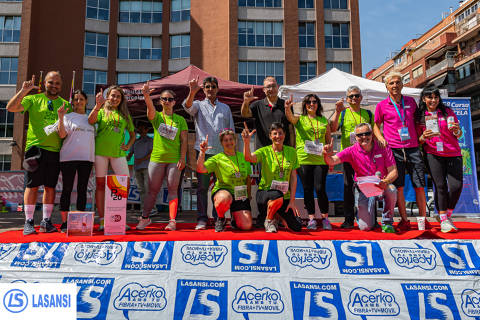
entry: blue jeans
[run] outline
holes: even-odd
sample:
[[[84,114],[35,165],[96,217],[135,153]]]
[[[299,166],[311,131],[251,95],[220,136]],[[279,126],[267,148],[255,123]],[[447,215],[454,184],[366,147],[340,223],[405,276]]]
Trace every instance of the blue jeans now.
[[[203,174],[197,172],[197,178],[198,182],[197,189],[197,221],[208,221],[207,209],[208,207],[208,192],[210,181],[211,173]],[[212,206],[212,215],[216,220],[217,216],[217,213],[214,206]],[[206,160],[214,155],[205,154],[205,160]],[[196,151],[197,159],[200,152]],[[217,179],[213,173],[214,181]]]
[[[376,209],[375,205],[377,200],[382,200],[383,198],[384,203],[382,217],[382,224],[393,224],[393,220],[394,210],[397,199],[397,191],[396,187],[391,183],[385,191],[384,189],[383,195],[368,198],[359,190],[357,222],[360,229],[361,230],[367,231],[372,229],[375,223],[376,217]]]

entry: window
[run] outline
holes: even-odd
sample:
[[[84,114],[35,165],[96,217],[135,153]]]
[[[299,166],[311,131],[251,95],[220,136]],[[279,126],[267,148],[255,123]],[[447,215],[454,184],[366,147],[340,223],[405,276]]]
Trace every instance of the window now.
[[[417,69],[412,70],[412,75],[413,79],[415,79],[419,77],[423,74],[423,67],[422,65],[416,68]]]
[[[472,61],[468,63],[463,65],[456,69],[456,74],[457,80],[460,80],[468,77],[475,73],[475,63],[476,62]]]
[[[278,84],[282,85],[284,81],[284,62],[276,62],[254,61],[239,61],[239,82],[242,83],[256,85],[262,85],[263,81],[266,76],[274,76],[276,79]]]
[[[105,71],[96,70],[84,69],[83,78],[83,91],[88,94],[92,95],[95,94],[95,89],[97,84],[106,84],[107,82],[107,72]]]
[[[0,171],[10,171],[11,169],[11,155],[5,154],[1,155],[0,156]]]
[[[298,8],[314,8],[314,0],[298,0]],[[329,0],[324,0],[327,1]]]
[[[108,45],[108,35],[106,34],[90,32],[86,32],[85,41],[85,56],[89,56],[102,57],[106,58],[108,50],[107,51]]]
[[[190,58],[190,36],[191,35],[188,34],[184,35],[178,35],[170,36],[170,59],[189,58]]]
[[[163,3],[157,0],[145,0],[139,1],[121,0],[120,3],[119,21],[127,23],[161,23],[162,19]]]
[[[344,72],[351,73],[351,62],[326,62],[326,69],[327,71],[333,68],[337,68],[339,70]]]
[[[239,42],[239,46],[260,47],[282,47],[283,43],[283,39],[282,35],[283,31],[283,23],[281,22],[248,21],[238,21]]]
[[[161,60],[161,37],[139,36],[119,36],[118,41],[118,59],[143,60]]]
[[[303,82],[315,77],[317,73],[317,63],[315,62],[300,62],[300,82]]]
[[[108,21],[109,19],[109,11],[110,7],[109,4],[109,0],[87,0],[86,13],[86,17],[91,19],[104,20]]]
[[[282,1],[280,0],[239,0],[237,4],[241,7],[267,7],[265,8],[274,7],[282,7]]]
[[[313,22],[300,22],[299,25],[299,47],[304,48],[315,48],[315,23]]]
[[[17,16],[0,16],[0,42],[19,42],[20,37],[21,17]]]
[[[409,83],[410,81],[410,73],[407,73],[403,75],[402,78],[402,83],[405,84]]]
[[[325,48],[349,48],[349,23],[325,23]]]
[[[7,101],[0,101],[0,137],[13,137],[13,129],[14,113],[10,112],[9,113],[6,109]]]
[[[22,0],[2,0],[2,2],[22,2]]]
[[[348,7],[347,0],[324,0],[324,8],[327,9],[348,9]]]
[[[17,82],[18,59],[17,57],[16,57],[4,57],[0,58],[0,84],[10,84],[15,85]]]
[[[122,84],[136,83],[149,81],[150,80],[157,79],[161,77],[160,74],[154,73],[117,73],[117,83],[121,85]]]
[[[171,22],[186,21],[190,20],[190,0],[172,0],[171,5],[171,15],[170,20]]]

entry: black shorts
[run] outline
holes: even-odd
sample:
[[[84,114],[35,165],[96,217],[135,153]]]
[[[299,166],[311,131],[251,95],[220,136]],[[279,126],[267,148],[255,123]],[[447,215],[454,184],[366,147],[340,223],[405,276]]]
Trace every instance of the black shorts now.
[[[259,211],[259,216],[262,212],[266,215],[268,205],[268,201],[283,198],[283,192],[276,190],[258,190],[256,194],[257,207]],[[286,222],[289,228],[297,232],[301,231],[302,225],[297,219],[292,209],[286,210],[288,206],[290,199],[284,199],[282,206],[277,212]]]
[[[31,188],[42,186],[42,185],[46,187],[55,188],[57,183],[60,170],[59,152],[54,152],[43,149],[40,149],[41,155],[38,160],[39,164],[38,168],[33,172],[27,171],[26,179],[26,187]]]
[[[425,170],[423,158],[422,154],[419,148],[391,148],[396,164],[398,175],[397,179],[392,183],[397,187],[404,187],[405,183],[405,171],[407,171],[410,176],[413,187],[416,188],[425,187],[426,184],[425,179]]]
[[[217,192],[222,190],[227,191],[231,195],[233,200],[230,206],[230,213],[232,213],[238,211],[246,210],[247,211],[251,211],[251,208],[249,199],[241,200],[235,200],[234,196],[229,190],[225,189],[219,189],[215,192],[211,196],[212,203],[214,203],[214,197]]]

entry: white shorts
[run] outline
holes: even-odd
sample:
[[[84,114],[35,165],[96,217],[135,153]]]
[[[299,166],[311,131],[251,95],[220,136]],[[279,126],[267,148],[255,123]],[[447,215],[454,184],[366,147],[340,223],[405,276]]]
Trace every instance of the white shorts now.
[[[117,157],[119,158],[112,157],[108,157],[96,155],[95,158],[95,171],[96,177],[105,177],[108,173],[108,167],[109,162],[115,174],[120,175],[125,175],[130,176],[127,162],[126,157]]]

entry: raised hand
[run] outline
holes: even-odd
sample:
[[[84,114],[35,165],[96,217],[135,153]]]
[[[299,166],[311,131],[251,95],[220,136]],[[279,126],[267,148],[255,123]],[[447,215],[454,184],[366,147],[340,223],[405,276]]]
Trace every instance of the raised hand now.
[[[194,93],[199,92],[197,91],[201,88],[198,83],[199,79],[199,76],[197,76],[197,77],[189,81],[189,87],[191,92]]]
[[[323,154],[325,155],[329,155],[333,154],[333,143],[328,144],[324,145],[323,150]]]
[[[39,87],[35,85],[35,75],[32,75],[32,76],[31,80],[24,81],[22,85],[22,90],[26,92],[27,93],[34,89],[39,89]]]
[[[96,98],[96,106],[101,107],[102,107],[106,100],[104,97],[103,93],[103,89],[101,89],[101,91],[97,93]]]
[[[344,99],[342,98],[335,103],[336,111],[337,112],[339,113],[346,109],[346,107],[344,105]]]
[[[64,116],[67,112],[67,110],[65,108],[65,102],[64,102],[61,107],[57,110],[57,113],[59,118],[63,118]]]
[[[291,94],[289,99],[285,101],[285,108],[292,108],[293,106],[293,94],[292,96]]]
[[[143,86],[141,90],[142,90],[142,94],[145,96],[149,96],[154,90],[155,89],[150,89],[149,85],[149,81],[147,81]]]
[[[255,129],[252,131],[249,130],[247,125],[245,121],[244,124],[244,128],[241,135],[242,135],[242,139],[245,141],[249,141],[253,135],[256,131],[256,129]]]
[[[244,102],[250,103],[252,101],[258,99],[258,97],[254,96],[254,88],[252,87],[251,89],[244,92]]]
[[[206,139],[202,142],[200,143],[199,148],[200,146],[200,151],[204,153],[207,153],[205,152],[209,149],[213,149],[212,148],[211,146],[208,146],[208,135],[206,135]]]

